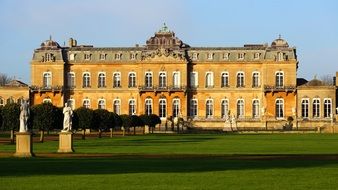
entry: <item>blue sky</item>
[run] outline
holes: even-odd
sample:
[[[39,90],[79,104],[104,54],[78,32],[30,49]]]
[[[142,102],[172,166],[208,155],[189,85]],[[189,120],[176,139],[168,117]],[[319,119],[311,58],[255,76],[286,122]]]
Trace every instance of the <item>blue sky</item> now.
[[[231,0],[145,0],[141,1],[133,0],[39,0],[0,0],[0,38],[1,72],[30,83],[30,62],[34,49],[39,47],[40,43],[51,36],[61,45],[71,37],[76,38],[79,44],[91,44],[98,47],[133,46],[137,44],[144,44],[146,40],[166,22],[170,29],[174,31],[181,40],[192,46],[242,46],[247,43],[270,43],[281,34],[283,38],[287,40],[290,46],[296,46],[299,62],[298,76],[310,79],[315,75],[321,76],[329,74],[333,76],[338,69],[338,0]]]

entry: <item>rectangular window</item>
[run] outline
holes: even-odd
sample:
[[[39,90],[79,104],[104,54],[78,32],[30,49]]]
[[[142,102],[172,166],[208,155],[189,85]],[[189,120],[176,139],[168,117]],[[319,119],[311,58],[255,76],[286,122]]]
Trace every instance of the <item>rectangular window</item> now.
[[[212,88],[214,84],[213,83],[213,73],[211,72],[207,72],[206,75],[206,87],[208,88]]]
[[[324,99],[324,117],[327,118],[331,117],[332,111],[331,112],[332,108],[331,99]]]
[[[128,87],[132,88],[135,87],[136,87],[136,73],[132,72],[130,73],[129,74]]]
[[[174,88],[180,88],[180,72],[174,72],[173,75],[173,84]]]
[[[227,72],[223,72],[221,75],[221,87],[229,87],[229,73]]]
[[[198,73],[196,72],[191,72],[190,75],[190,85],[193,89],[194,88],[198,87]]]
[[[301,108],[302,114],[301,112],[302,118],[308,118],[309,116],[309,100],[307,99],[302,99]]]
[[[196,99],[192,99],[190,103],[190,115],[191,117],[196,118],[197,116],[198,107],[197,100]]]

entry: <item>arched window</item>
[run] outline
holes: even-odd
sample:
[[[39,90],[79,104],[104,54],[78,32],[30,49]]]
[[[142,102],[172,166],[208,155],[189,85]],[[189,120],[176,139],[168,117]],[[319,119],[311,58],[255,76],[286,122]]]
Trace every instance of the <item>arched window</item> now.
[[[198,115],[198,104],[197,99],[192,99],[190,102],[190,115],[191,117],[196,118]]]
[[[276,118],[279,119],[284,118],[284,100],[282,99],[276,99],[275,107],[276,109],[275,108],[276,114]]]
[[[320,100],[319,98],[315,98],[314,100],[313,98],[313,117],[315,118],[319,118],[320,116]]]
[[[46,88],[51,88],[52,79],[52,75],[51,72],[44,72],[43,75],[43,87]]]
[[[160,72],[159,75],[159,87],[161,88],[165,88],[167,86],[166,83],[166,72]]]
[[[275,77],[276,87],[278,88],[282,88],[284,85],[284,73],[281,71],[277,72],[276,71]]]
[[[24,98],[22,97],[18,99],[17,98],[17,103],[21,105],[22,104],[24,103]]]
[[[100,88],[104,88],[105,86],[105,77],[106,79],[105,73],[101,72],[100,74],[99,72],[98,79],[98,87]]]
[[[129,115],[135,115],[136,113],[136,103],[134,99],[130,99],[129,102]]]
[[[145,75],[145,87],[150,88],[151,88],[153,84],[152,83],[152,73],[150,72],[146,72]]]
[[[145,101],[145,114],[148,115],[152,114],[152,99],[151,98],[147,98]]]
[[[136,87],[136,73],[134,72],[130,72],[129,75],[128,87]]]
[[[68,72],[67,76],[68,74],[67,80],[68,78],[67,84],[69,88],[74,88],[75,86],[75,73],[73,72]]]
[[[324,99],[324,117],[327,118],[331,117],[332,111],[332,106],[331,99],[326,99],[328,98]]]
[[[206,118],[212,118],[213,116],[213,100],[211,99],[207,99],[206,104]]]
[[[43,101],[43,103],[52,103],[52,102],[50,98],[44,98]]]
[[[244,116],[244,100],[243,99],[239,99],[238,101],[237,99],[237,117],[239,118],[243,118]]]
[[[90,108],[90,100],[88,99],[84,99],[83,102],[83,107],[88,108]]]
[[[90,73],[86,72],[84,73],[83,74],[83,88],[87,88],[90,87]]]
[[[301,105],[301,109],[302,113],[301,114],[302,118],[308,118],[309,116],[309,99],[302,99]]]
[[[259,100],[255,99],[254,101],[253,99],[252,106],[252,117],[255,118],[259,118],[259,109],[260,105],[259,104]]]
[[[207,72],[206,75],[206,87],[208,88],[212,88],[214,84],[213,81],[213,72]]]
[[[14,101],[13,97],[11,97],[7,99],[6,104],[10,104],[14,103]]]
[[[159,117],[164,118],[166,117],[166,99],[163,99],[163,98],[159,100]]]
[[[179,88],[180,86],[180,72],[176,71],[177,72],[173,72],[173,84],[174,88]]]
[[[225,99],[226,100],[222,100],[221,103],[221,116],[222,118],[226,118],[228,116],[229,112],[229,101]]]
[[[106,109],[106,108],[105,104],[106,106],[105,101],[104,99],[99,99],[98,104],[98,109]]]
[[[180,115],[180,100],[175,98],[174,100],[173,98],[173,109],[172,107],[173,113],[173,117],[179,117]]]
[[[113,74],[113,79],[114,83],[113,81],[113,87],[116,88],[117,88],[121,87],[121,73],[120,72],[116,72],[114,73]]]
[[[121,103],[120,99],[115,99],[113,102],[113,109],[114,113],[118,114],[119,115],[120,115],[120,111]]]
[[[221,75],[221,87],[228,87],[229,85],[229,73],[227,72],[223,72]]]
[[[238,72],[237,75],[237,87],[244,87],[244,73],[242,72]]]
[[[252,77],[252,87],[256,88],[259,87],[260,83],[259,82],[260,75],[259,72],[253,72]]]

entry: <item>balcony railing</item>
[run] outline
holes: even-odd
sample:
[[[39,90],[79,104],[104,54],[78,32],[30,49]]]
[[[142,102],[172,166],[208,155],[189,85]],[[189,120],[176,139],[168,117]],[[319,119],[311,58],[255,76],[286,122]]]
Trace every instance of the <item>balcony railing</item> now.
[[[267,92],[282,91],[288,92],[293,91],[297,90],[296,89],[296,86],[273,86],[265,85],[264,87],[264,91]]]
[[[54,92],[61,91],[63,90],[63,86],[58,85],[54,86],[39,86],[34,85],[30,86],[31,91],[35,92],[37,91],[41,92],[43,91],[47,92],[51,91]]]
[[[140,92],[147,92],[152,91],[156,92],[173,91],[185,91],[186,89],[186,87],[184,86],[177,86],[173,85],[175,86],[139,86],[138,88]]]

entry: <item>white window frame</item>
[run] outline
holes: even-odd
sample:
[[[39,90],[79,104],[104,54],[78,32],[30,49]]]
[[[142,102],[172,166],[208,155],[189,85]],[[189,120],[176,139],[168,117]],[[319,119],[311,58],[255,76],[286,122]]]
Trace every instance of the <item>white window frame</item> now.
[[[308,98],[302,98],[301,101],[301,117],[304,118],[309,118],[310,103],[310,99]]]
[[[74,88],[75,86],[75,72],[68,72],[67,75],[67,80],[68,78],[67,84],[69,88]]]
[[[226,118],[228,116],[229,110],[229,100],[227,99],[221,99],[221,106],[220,104],[221,110],[221,118]]]
[[[75,53],[71,53],[70,55],[69,53],[69,59],[70,61],[74,61],[76,58],[76,54]]]
[[[159,71],[159,87],[162,88],[166,88],[167,86],[167,73],[165,71],[161,71],[160,73]]]
[[[323,110],[324,112],[324,118],[330,118],[332,113],[332,99],[330,98],[324,98],[323,104],[324,108],[323,106],[324,110]],[[325,102],[329,101],[329,107],[326,106],[328,105],[326,105],[327,103]],[[326,111],[327,108],[328,108],[329,110],[328,110],[329,112]]]
[[[100,53],[99,58],[101,60],[106,60],[106,58],[107,54],[105,53]]]
[[[146,71],[144,76],[145,76],[144,80],[145,79],[144,83],[146,88],[152,88],[153,86],[153,72],[149,71]],[[151,77],[148,77],[147,74],[150,74]],[[150,82],[149,80],[148,82],[149,78],[151,78]],[[149,81],[150,83],[151,84],[148,83]]]
[[[106,73],[104,72],[98,72],[98,88],[105,88],[106,86]],[[101,74],[103,74],[103,77],[100,77]]]
[[[83,88],[87,88],[91,86],[91,76],[90,72],[83,72],[82,77]],[[89,75],[85,77],[86,74],[87,74]]]
[[[259,87],[260,85],[260,72],[256,71],[252,73],[252,87],[255,88]],[[255,83],[256,81],[254,80],[257,80],[257,84]],[[257,76],[254,75],[257,74]]]
[[[135,115],[136,113],[136,100],[132,98],[133,99],[129,99],[128,102],[128,111],[129,115]]]
[[[256,60],[260,59],[260,57],[261,53],[257,52],[255,53],[254,54],[254,60]]]
[[[197,118],[198,116],[198,100],[194,98],[195,99],[191,99],[190,102],[190,116],[194,118]],[[194,107],[195,104],[192,103],[195,102],[196,104],[196,110]]]
[[[278,88],[283,88],[284,86],[284,71],[276,71],[275,74],[275,86]],[[280,75],[276,76],[278,75],[276,74],[282,74]]]
[[[86,98],[82,100],[82,106],[86,108],[90,108],[91,107],[91,103],[90,99]]]
[[[244,60],[245,58],[245,53],[243,52],[239,53],[238,54],[238,60]]]
[[[128,75],[128,86],[129,88],[134,87],[136,87],[136,72],[129,72]],[[134,77],[131,77],[131,74],[134,74]]]
[[[153,112],[153,100],[150,98],[146,98],[145,101],[145,114],[148,115],[152,114]],[[149,106],[150,108],[151,109],[148,108]]]
[[[136,60],[136,53],[131,53],[130,56],[130,60]]]
[[[52,84],[52,72],[48,71],[49,72],[43,72],[43,86],[46,88],[51,88]],[[49,76],[44,76],[47,75]],[[45,79],[46,77],[46,81]]]
[[[237,99],[236,102],[236,112],[237,118],[244,118],[245,116],[245,103],[244,99]]]
[[[229,87],[229,81],[230,83],[229,78],[229,72],[222,72],[221,75],[221,87],[225,88],[223,87]]]
[[[205,78],[205,87],[208,88],[213,88],[214,86],[214,79],[213,72],[209,71],[207,73],[206,71]],[[207,77],[210,76],[209,78]]]
[[[284,53],[282,52],[278,52],[277,55],[277,61],[284,61]]]
[[[276,119],[284,119],[285,113],[285,108],[284,99],[282,98],[277,98],[275,101],[275,113]],[[278,106],[281,106],[277,104],[280,100],[281,101],[281,105],[283,106],[279,107],[281,109],[277,109]],[[283,112],[280,112],[281,111]]]
[[[172,113],[173,117],[179,117],[181,113],[181,109],[180,106],[181,108],[180,99],[178,98],[174,98],[172,101]]]
[[[84,60],[88,61],[91,60],[91,56],[93,56],[89,53],[90,54],[86,53],[84,55]]]
[[[259,118],[260,116],[260,100],[258,99],[253,99],[252,102],[252,117],[255,118]]]
[[[173,87],[175,88],[179,88],[180,86],[180,71],[174,71],[172,76],[173,78]]]
[[[223,60],[229,60],[230,54],[229,52],[225,52],[224,54],[223,52]]]
[[[45,103],[52,103],[52,102],[51,98],[44,98],[42,102]]]
[[[121,114],[121,99],[114,99],[113,102],[113,112],[119,115]]]
[[[167,100],[164,98],[160,98],[159,101],[159,117],[162,118],[166,118],[167,116]],[[164,113],[163,115],[163,111],[164,109]],[[163,103],[164,101],[164,105]]]
[[[192,73],[191,71],[190,80],[190,86],[194,88],[198,87],[198,72],[197,71],[193,71]],[[193,76],[194,74],[194,78]]]
[[[242,71],[240,71],[236,73],[236,87],[244,87],[245,85],[245,73]]]
[[[198,60],[199,58],[199,54],[196,52],[195,51],[192,55],[192,60]]]
[[[122,53],[115,53],[114,57],[116,61],[117,60],[121,60],[122,58]]]
[[[106,109],[106,100],[102,98],[100,99],[98,99],[98,103],[97,106],[98,104],[98,109]]]
[[[214,103],[213,99],[207,99],[205,103],[206,109],[205,108],[206,114],[206,118],[213,118],[214,114]],[[207,105],[209,104],[208,103],[210,100],[211,105]],[[211,106],[211,109],[209,109],[210,107]]]
[[[113,88],[120,88],[122,83],[121,79],[122,80],[121,72],[114,72],[113,75]]]

